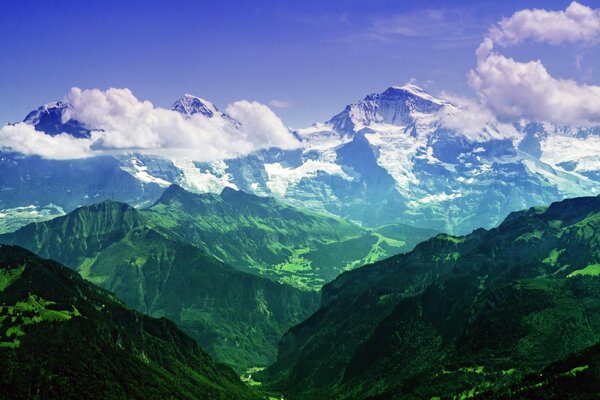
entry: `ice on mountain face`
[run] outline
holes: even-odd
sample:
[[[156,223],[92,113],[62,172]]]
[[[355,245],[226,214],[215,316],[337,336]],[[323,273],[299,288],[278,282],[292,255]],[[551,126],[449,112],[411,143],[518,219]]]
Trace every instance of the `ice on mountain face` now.
[[[198,168],[198,164],[189,159],[179,158],[175,158],[169,159],[146,155],[130,153],[120,157],[121,169],[129,173],[141,182],[157,184],[162,187],[167,187],[174,183],[190,191],[204,193],[208,192],[215,193],[220,193],[224,187],[230,187],[237,190],[237,186],[231,182],[232,176],[226,171],[227,167],[226,161],[219,161],[208,163],[204,169]]]
[[[450,194],[442,193],[429,195],[424,197],[417,200],[412,200],[407,203],[408,206],[412,208],[416,208],[423,205],[427,205],[431,203],[438,203],[445,202],[456,199],[462,197],[462,194],[459,192],[454,192]]]
[[[593,195],[600,193],[600,185],[583,176],[576,173],[559,171],[545,164],[531,160],[524,160],[523,163],[530,172],[541,177],[547,184],[556,188],[566,197],[575,197]]]
[[[327,123],[317,123],[310,127],[296,130],[296,132],[302,143],[305,148],[319,150],[326,149],[330,149],[348,142],[353,139],[351,135],[344,135],[334,131],[332,125]]]
[[[316,160],[308,160],[298,167],[294,168],[286,168],[281,163],[263,164],[269,178],[266,184],[273,194],[284,197],[290,186],[298,184],[303,178],[313,178],[320,172],[332,175],[336,175],[350,181],[353,178],[346,174],[340,166],[330,161]]]
[[[211,171],[201,171],[191,160],[185,159],[172,159],[174,166],[182,173],[181,178],[177,180],[177,184],[185,189],[196,192],[207,193],[220,193],[225,187],[229,187],[239,191],[238,187],[234,183],[230,182],[231,176],[225,172],[226,168],[226,164],[222,161],[211,163]]]
[[[304,179],[316,178],[319,174],[326,174],[330,176],[337,176],[347,181],[352,181],[353,177],[348,174],[337,161],[336,147],[328,147],[316,152],[309,150],[304,152],[302,163],[296,167],[286,167],[279,163],[265,164],[265,169],[269,178],[267,185],[274,195],[285,196],[289,187],[297,185]]]
[[[399,94],[401,97],[405,93],[421,98],[435,104],[442,105],[445,103],[441,100],[434,97],[421,88],[413,84],[409,83],[402,86],[393,86],[388,89],[383,93],[394,94]]]
[[[414,137],[404,127],[382,124],[371,128],[376,132],[365,136],[371,144],[379,150],[379,156],[376,163],[387,170],[389,174],[393,177],[399,191],[405,194],[409,194],[410,186],[418,184],[418,180],[412,170],[412,159],[420,148],[425,147],[427,143],[425,137]]]
[[[600,136],[589,136],[585,138],[580,138],[569,136],[549,136],[541,142],[541,161],[550,165],[564,169],[577,172],[600,171]],[[572,168],[564,168],[571,163]]]
[[[130,159],[130,164],[132,168],[128,170],[124,168],[123,169],[130,173],[139,180],[145,183],[155,183],[163,187],[167,187],[171,185],[171,183],[163,179],[153,176],[148,173],[148,167],[141,162],[137,157],[133,156]]]

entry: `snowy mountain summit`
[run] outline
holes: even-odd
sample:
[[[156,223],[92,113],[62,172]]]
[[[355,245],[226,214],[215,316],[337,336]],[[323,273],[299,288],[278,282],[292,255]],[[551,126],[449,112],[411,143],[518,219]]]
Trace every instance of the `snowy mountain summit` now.
[[[171,110],[181,113],[185,118],[190,118],[197,113],[209,118],[221,118],[227,120],[235,126],[240,128],[241,124],[225,113],[221,112],[212,102],[203,99],[190,94],[185,94],[183,97],[175,101],[171,108]]]
[[[411,124],[420,115],[430,115],[436,113],[444,106],[445,102],[432,96],[424,90],[413,84],[407,84],[403,86],[393,86],[382,92],[369,95],[362,100],[346,107],[343,111],[332,118],[328,123],[331,124],[333,130],[340,132],[356,131],[370,125],[382,123],[396,125],[404,125]]]
[[[186,94],[172,105],[171,109],[180,113],[188,117],[198,113],[210,118],[214,117],[216,115],[220,115],[221,113],[213,103],[190,94]]]
[[[54,136],[64,132],[78,138],[89,138],[91,131],[78,121],[70,120],[67,118],[68,112],[71,108],[70,104],[63,102],[50,102],[29,113],[25,118],[23,122],[34,126],[36,130],[45,132],[46,134]]]

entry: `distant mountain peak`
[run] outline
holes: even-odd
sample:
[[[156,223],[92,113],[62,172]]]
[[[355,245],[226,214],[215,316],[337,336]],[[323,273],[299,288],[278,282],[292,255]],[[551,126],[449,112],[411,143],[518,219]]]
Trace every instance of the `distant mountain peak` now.
[[[176,101],[171,108],[171,109],[180,113],[187,117],[190,117],[195,114],[199,113],[209,118],[213,118],[216,114],[217,115],[221,114],[217,107],[211,102],[193,95],[187,93]]]
[[[409,83],[402,86],[392,86],[380,93],[371,94],[358,102],[347,106],[343,111],[332,118],[328,123],[332,125],[335,131],[342,132],[349,132],[356,131],[370,125],[380,123],[403,126],[414,124],[416,115],[433,114],[440,110],[446,103],[442,100],[435,97],[416,85]]]
[[[260,197],[250,193],[245,192],[241,190],[237,190],[234,188],[225,186],[222,190],[219,196],[224,200],[229,201],[255,202],[267,202],[271,201],[271,198],[265,197]]]
[[[238,128],[242,125],[238,121],[234,119],[227,114],[219,110],[213,103],[209,101],[188,93],[186,93],[172,105],[171,110],[179,112],[186,118],[190,118],[192,115],[199,114],[203,115],[209,118],[221,117],[231,123],[234,127]]]
[[[83,124],[76,120],[68,118],[66,113],[72,106],[68,103],[60,101],[47,103],[30,112],[25,118],[23,122],[33,126],[37,130],[52,136],[57,135],[62,133],[66,133],[77,138],[89,138],[92,132]]]
[[[157,203],[164,203],[169,201],[170,199],[177,198],[178,196],[187,194],[188,192],[180,186],[176,184],[170,184],[172,185],[168,186],[157,201]]]
[[[23,121],[24,122],[31,125],[38,125],[45,114],[55,113],[59,114],[61,118],[66,110],[68,110],[71,106],[67,103],[59,101],[49,102],[43,105],[32,111],[27,115]]]
[[[406,84],[401,86],[392,86],[387,89],[380,94],[385,95],[395,95],[402,94],[408,96],[417,97],[427,101],[441,105],[444,104],[444,101],[440,99],[433,96],[429,93],[420,87],[411,83]]]

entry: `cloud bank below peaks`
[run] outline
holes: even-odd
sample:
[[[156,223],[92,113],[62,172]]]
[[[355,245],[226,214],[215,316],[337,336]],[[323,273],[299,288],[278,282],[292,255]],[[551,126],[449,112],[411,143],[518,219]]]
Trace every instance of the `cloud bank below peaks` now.
[[[63,122],[73,118],[93,130],[90,139],[78,139],[66,134],[50,136],[35,130],[33,126],[23,123],[0,127],[0,147],[28,155],[38,155],[46,158],[61,159],[81,158],[97,155],[133,151],[168,157],[183,157],[199,161],[208,161],[236,156],[264,148],[277,147],[286,149],[299,147],[299,143],[273,111],[263,104],[244,100],[235,102],[227,106],[227,113],[242,124],[238,128],[226,118],[211,118],[199,113],[187,118],[175,111],[154,106],[151,102],[138,100],[129,89],[112,88],[105,91],[95,89],[85,90],[73,87],[65,100],[72,105],[63,116]]]
[[[600,125],[600,86],[580,84],[570,79],[557,79],[551,75],[540,60],[520,62],[499,53],[496,47],[507,47],[528,41],[552,45],[575,44],[586,46],[596,45],[600,38],[600,10],[587,7],[574,1],[563,11],[552,11],[537,9],[527,9],[519,11],[497,23],[490,31],[477,50],[477,65],[469,74],[469,83],[477,91],[486,107],[500,118],[511,119],[525,118],[531,120],[544,121],[574,126]]]

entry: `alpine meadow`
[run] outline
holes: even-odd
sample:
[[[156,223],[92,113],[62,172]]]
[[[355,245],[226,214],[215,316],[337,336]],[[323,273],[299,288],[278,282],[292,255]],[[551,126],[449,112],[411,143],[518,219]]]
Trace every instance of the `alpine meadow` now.
[[[335,400],[600,399],[600,9],[594,2],[457,0],[445,1],[350,0],[96,1],[7,0],[0,2],[0,359],[0,400],[108,399],[121,400]]]

